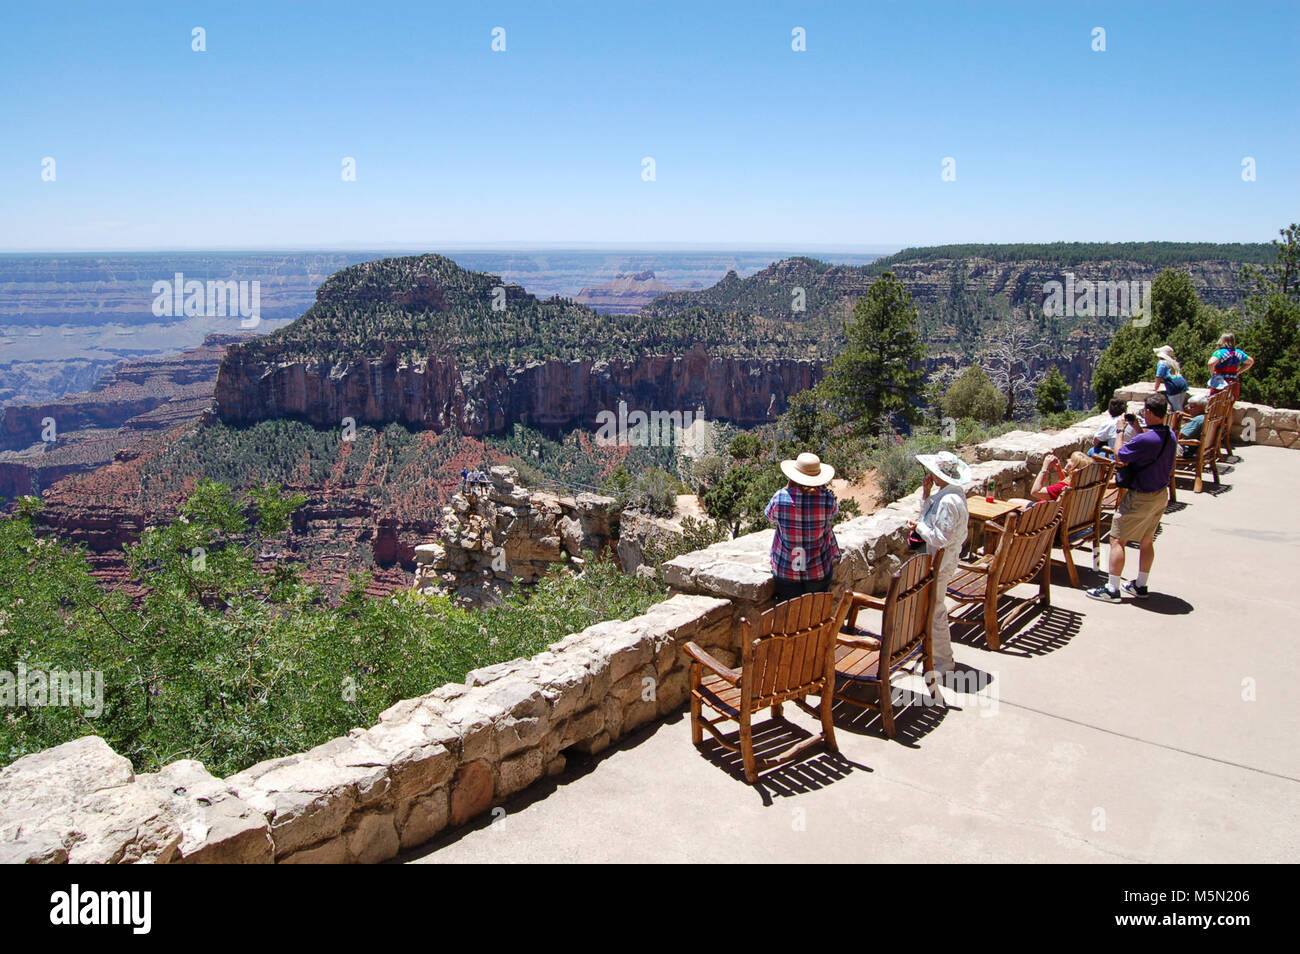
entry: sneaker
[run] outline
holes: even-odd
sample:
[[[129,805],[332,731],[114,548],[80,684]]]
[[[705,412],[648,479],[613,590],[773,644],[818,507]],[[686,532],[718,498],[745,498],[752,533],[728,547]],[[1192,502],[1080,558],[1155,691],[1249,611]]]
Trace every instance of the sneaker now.
[[[1125,582],[1122,588],[1123,591],[1138,599],[1146,599],[1149,594],[1147,586],[1140,586],[1134,581]]]
[[[1117,591],[1110,588],[1109,584],[1107,584],[1085,591],[1085,595],[1090,598],[1106,602],[1114,603],[1118,603],[1122,602],[1121,594]]]

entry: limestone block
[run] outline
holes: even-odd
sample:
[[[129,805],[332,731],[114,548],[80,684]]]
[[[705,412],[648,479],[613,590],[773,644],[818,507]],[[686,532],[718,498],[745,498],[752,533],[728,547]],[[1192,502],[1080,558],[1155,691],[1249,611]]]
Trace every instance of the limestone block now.
[[[569,718],[560,728],[560,749],[564,749],[578,745],[602,733],[605,728],[605,717],[601,707],[597,705]]]
[[[227,779],[227,783],[239,797],[264,813],[270,822],[277,858],[338,835],[354,809],[382,800],[388,790],[387,768],[377,764],[346,765],[347,761],[380,761],[380,755],[370,757],[359,751],[357,740],[341,738],[305,753],[260,763]]]
[[[213,777],[199,761],[181,760],[168,764],[157,773],[138,776],[137,783],[152,791],[167,808],[180,827],[183,835],[179,850],[181,863],[271,863],[275,857],[270,828],[266,817],[249,804],[236,797],[223,780]]]
[[[278,863],[285,864],[346,864],[351,860],[346,837],[335,837],[300,850],[295,851],[277,859]]]
[[[178,858],[184,832],[164,803],[149,786],[137,784],[128,759],[116,754],[99,736],[88,736],[19,758],[0,772],[0,854],[11,860],[84,863],[172,862]]]
[[[404,812],[399,812],[400,848],[405,850],[429,841],[447,826],[450,816],[450,801],[448,788],[444,786],[412,803]]]
[[[545,765],[542,751],[534,747],[500,763],[498,770],[499,781],[496,791],[496,799],[501,800],[525,788],[543,776]]]
[[[451,785],[450,807],[451,821],[452,825],[461,825],[489,808],[493,801],[494,785],[494,777],[491,764],[483,759],[463,764],[458,771]]]
[[[347,847],[351,860],[361,864],[376,864],[396,856],[401,848],[392,812],[367,812],[360,816],[347,834]]]

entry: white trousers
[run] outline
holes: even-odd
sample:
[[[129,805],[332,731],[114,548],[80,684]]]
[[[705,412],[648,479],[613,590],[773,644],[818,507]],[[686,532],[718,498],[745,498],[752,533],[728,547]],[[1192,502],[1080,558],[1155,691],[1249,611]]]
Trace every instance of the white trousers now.
[[[958,546],[947,550],[936,575],[936,585],[935,604],[931,622],[931,638],[935,669],[941,672],[952,671],[955,664],[951,647],[951,637],[946,598],[945,594],[948,586],[958,571]]]

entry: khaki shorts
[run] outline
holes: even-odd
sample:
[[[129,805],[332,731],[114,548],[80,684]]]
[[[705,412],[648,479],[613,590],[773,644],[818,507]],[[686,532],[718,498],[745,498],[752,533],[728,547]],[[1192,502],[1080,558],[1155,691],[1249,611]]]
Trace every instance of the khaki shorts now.
[[[1168,501],[1168,490],[1163,488],[1158,491],[1147,493],[1128,491],[1121,500],[1114,516],[1111,531],[1111,538],[1127,541],[1141,541],[1154,535],[1164,512]]]

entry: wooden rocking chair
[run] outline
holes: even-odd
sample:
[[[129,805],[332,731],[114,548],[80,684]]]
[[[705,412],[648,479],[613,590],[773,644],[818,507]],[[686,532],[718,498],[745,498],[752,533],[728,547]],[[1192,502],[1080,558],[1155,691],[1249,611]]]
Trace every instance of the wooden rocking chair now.
[[[793,760],[823,741],[830,751],[838,751],[831,714],[833,700],[835,640],[849,607],[849,595],[838,598],[829,593],[814,593],[784,602],[762,613],[755,627],[747,617],[742,620],[742,656],[740,669],[728,668],[692,641],[683,648],[694,659],[690,670],[692,741],[700,746],[705,728],[728,750],[741,754],[747,782],[756,783],[759,771]],[[785,701],[792,701],[821,722],[823,732],[775,758],[757,758],[753,750],[752,723],[754,712],[771,707],[773,717],[779,717]],[[740,723],[739,745],[728,742],[716,726],[727,719]],[[804,701],[807,695],[819,695],[822,703],[815,709]],[[704,705],[721,714],[712,721],[701,714]]]
[[[880,712],[886,735],[892,739],[895,735],[894,711],[891,687],[893,677],[920,662],[927,673],[934,670],[930,625],[937,593],[936,571],[943,556],[943,549],[931,556],[923,554],[912,557],[892,575],[885,599],[853,592],[844,628],[837,638],[835,669],[838,684],[834,696],[835,700]],[[880,634],[873,634],[857,628],[857,617],[862,606],[882,611]],[[876,700],[863,700],[843,692],[853,685],[864,685],[875,689]]]
[[[1170,501],[1176,501],[1178,476],[1193,478],[1193,491],[1198,494],[1203,492],[1203,475],[1206,468],[1210,470],[1216,487],[1220,485],[1219,465],[1220,447],[1231,428],[1233,402],[1232,391],[1228,389],[1212,395],[1207,401],[1201,434],[1200,438],[1186,438],[1179,436],[1179,428],[1186,414],[1175,415],[1172,427],[1173,433],[1178,442],[1178,450],[1175,457],[1175,465],[1170,477]],[[1184,457],[1181,450],[1185,447],[1193,448],[1195,452],[1193,456]]]
[[[990,648],[995,651],[1000,650],[1000,627],[997,609],[999,598],[1015,586],[1038,579],[1039,594],[1022,602],[1005,622],[1009,625],[1037,602],[1042,606],[1050,605],[1050,551],[1062,519],[1061,501],[1041,501],[1022,512],[1007,514],[1002,526],[992,523],[987,525],[999,533],[996,551],[972,563],[963,563],[947,588],[947,595],[961,604],[983,604],[985,635]]]
[[[1103,506],[1110,491],[1114,462],[1103,458],[1095,458],[1090,465],[1072,476],[1070,485],[1060,499],[1062,517],[1058,532],[1058,544],[1063,551],[1064,561],[1072,586],[1079,587],[1079,579],[1071,552],[1085,544],[1090,544],[1094,571],[1099,569]]]

